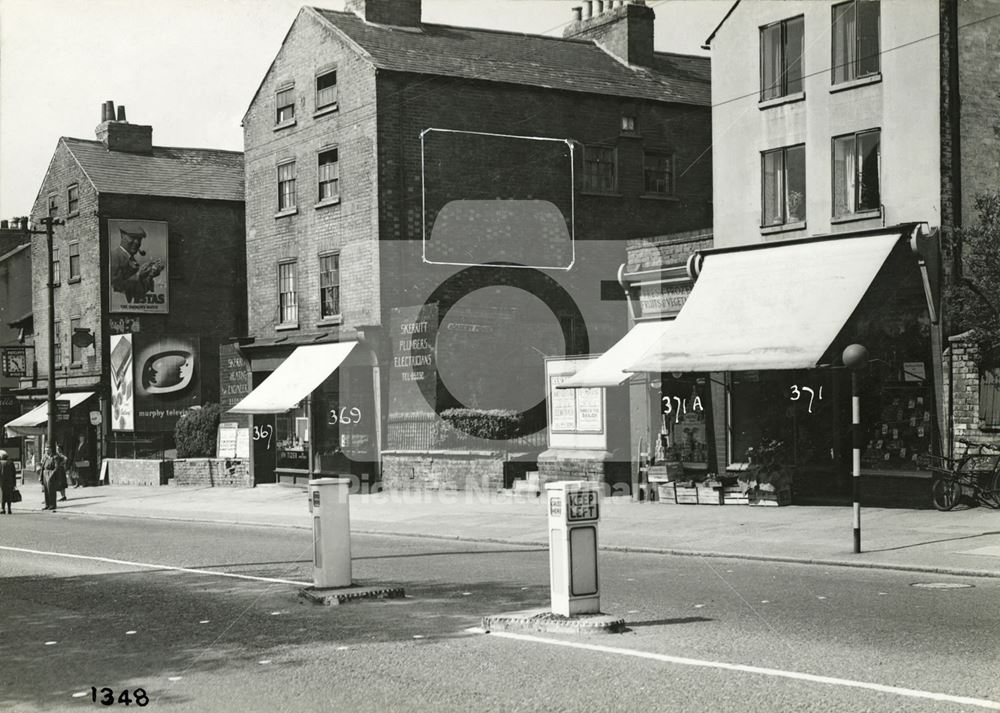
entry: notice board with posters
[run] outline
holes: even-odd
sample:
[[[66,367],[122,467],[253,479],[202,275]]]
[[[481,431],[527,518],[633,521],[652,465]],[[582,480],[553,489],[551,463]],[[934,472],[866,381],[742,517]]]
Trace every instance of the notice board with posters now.
[[[557,388],[594,360],[593,356],[573,358],[550,358],[545,360],[545,375],[547,387],[548,414],[547,425],[549,448],[607,449],[605,396],[604,389],[600,387],[590,387],[575,389]]]

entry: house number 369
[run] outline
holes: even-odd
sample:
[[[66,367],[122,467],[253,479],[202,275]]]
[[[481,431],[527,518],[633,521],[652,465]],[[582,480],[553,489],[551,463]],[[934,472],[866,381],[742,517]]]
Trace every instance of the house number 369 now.
[[[328,423],[333,424],[337,423],[344,424],[355,424],[360,423],[362,414],[360,409],[356,407],[349,408],[343,407],[339,409],[330,409]]]

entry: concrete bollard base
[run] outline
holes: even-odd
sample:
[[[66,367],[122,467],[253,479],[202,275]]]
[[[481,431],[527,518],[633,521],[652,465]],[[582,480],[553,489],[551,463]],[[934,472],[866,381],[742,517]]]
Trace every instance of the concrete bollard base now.
[[[403,598],[405,594],[403,587],[365,586],[353,585],[349,587],[335,588],[327,588],[305,587],[298,592],[300,597],[314,604],[329,606],[338,606],[343,604],[372,599],[390,599]]]
[[[531,609],[520,611],[487,616],[482,618],[482,628],[488,633],[492,631],[517,632],[532,632],[598,634],[622,633],[626,628],[624,619],[601,613],[593,614],[582,614],[568,617],[554,613],[547,609]]]

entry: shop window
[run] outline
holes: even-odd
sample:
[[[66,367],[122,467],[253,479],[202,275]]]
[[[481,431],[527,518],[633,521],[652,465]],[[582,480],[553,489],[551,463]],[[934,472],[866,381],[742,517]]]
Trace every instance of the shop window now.
[[[320,290],[321,318],[330,318],[340,315],[340,276],[339,253],[319,256],[320,276]]]
[[[83,358],[82,354],[83,348],[77,345],[75,340],[71,337],[76,333],[76,329],[80,328],[81,322],[81,318],[70,318],[70,330],[71,366],[78,366],[82,365]]]
[[[876,129],[833,138],[833,214],[835,218],[880,210],[881,205],[880,190],[880,130]]]
[[[276,91],[275,98],[275,104],[276,108],[275,121],[276,125],[285,125],[294,121],[295,113],[294,85]]]
[[[337,88],[337,72],[334,70],[316,76],[316,108],[319,109],[329,107],[336,104],[338,99]]]
[[[769,25],[760,29],[761,102],[803,92],[802,56],[803,52],[804,18],[800,16]]]
[[[805,210],[806,195],[805,174],[805,145],[799,145],[779,149],[762,153],[762,226],[766,227],[771,226],[804,222],[806,217]]]
[[[80,267],[79,242],[72,242],[68,244],[69,264],[69,279],[71,282],[80,280]]]
[[[285,469],[308,470],[308,453],[311,430],[309,426],[308,411],[304,403],[287,413],[276,415],[275,421],[276,467]]]
[[[832,6],[832,80],[834,85],[879,74],[880,70],[880,3],[873,0],[853,0]]]
[[[613,193],[616,189],[616,153],[614,148],[597,146],[585,146],[584,154],[583,190],[591,192],[604,193]]]
[[[283,262],[278,265],[279,314],[280,325],[297,325],[298,321],[297,306],[296,277],[296,262]]]
[[[329,148],[319,152],[318,157],[318,198],[320,202],[334,201],[339,198],[339,155],[338,148]]]
[[[672,155],[652,153],[644,153],[643,159],[644,179],[644,190],[646,194],[665,195],[672,195],[675,189],[674,182],[674,159]]]
[[[659,438],[654,451],[654,463],[680,463],[684,469],[707,470],[709,466],[709,437],[706,408],[709,399],[707,378],[684,375],[669,378],[665,374],[661,384],[661,420]]]
[[[296,173],[294,160],[278,165],[277,170],[278,212],[293,210],[296,206]]]
[[[79,192],[78,185],[75,184],[68,187],[67,194],[67,210],[69,216],[76,215],[79,211]]]

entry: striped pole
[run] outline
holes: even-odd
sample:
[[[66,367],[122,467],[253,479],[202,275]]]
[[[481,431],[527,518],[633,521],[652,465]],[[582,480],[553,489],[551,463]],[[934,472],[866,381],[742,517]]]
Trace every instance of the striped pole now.
[[[861,427],[858,371],[868,364],[868,350],[860,344],[852,344],[844,349],[842,356],[843,363],[851,372],[852,416],[852,484],[854,553],[861,553],[861,515],[860,504],[861,482],[861,451],[863,440],[863,435]]]
[[[852,399],[852,440],[853,444],[852,465],[853,532],[854,546],[854,553],[861,553],[861,514],[860,503],[861,481],[861,451],[863,434],[862,433],[860,415],[860,399],[858,391],[858,375],[856,371],[851,371]]]

